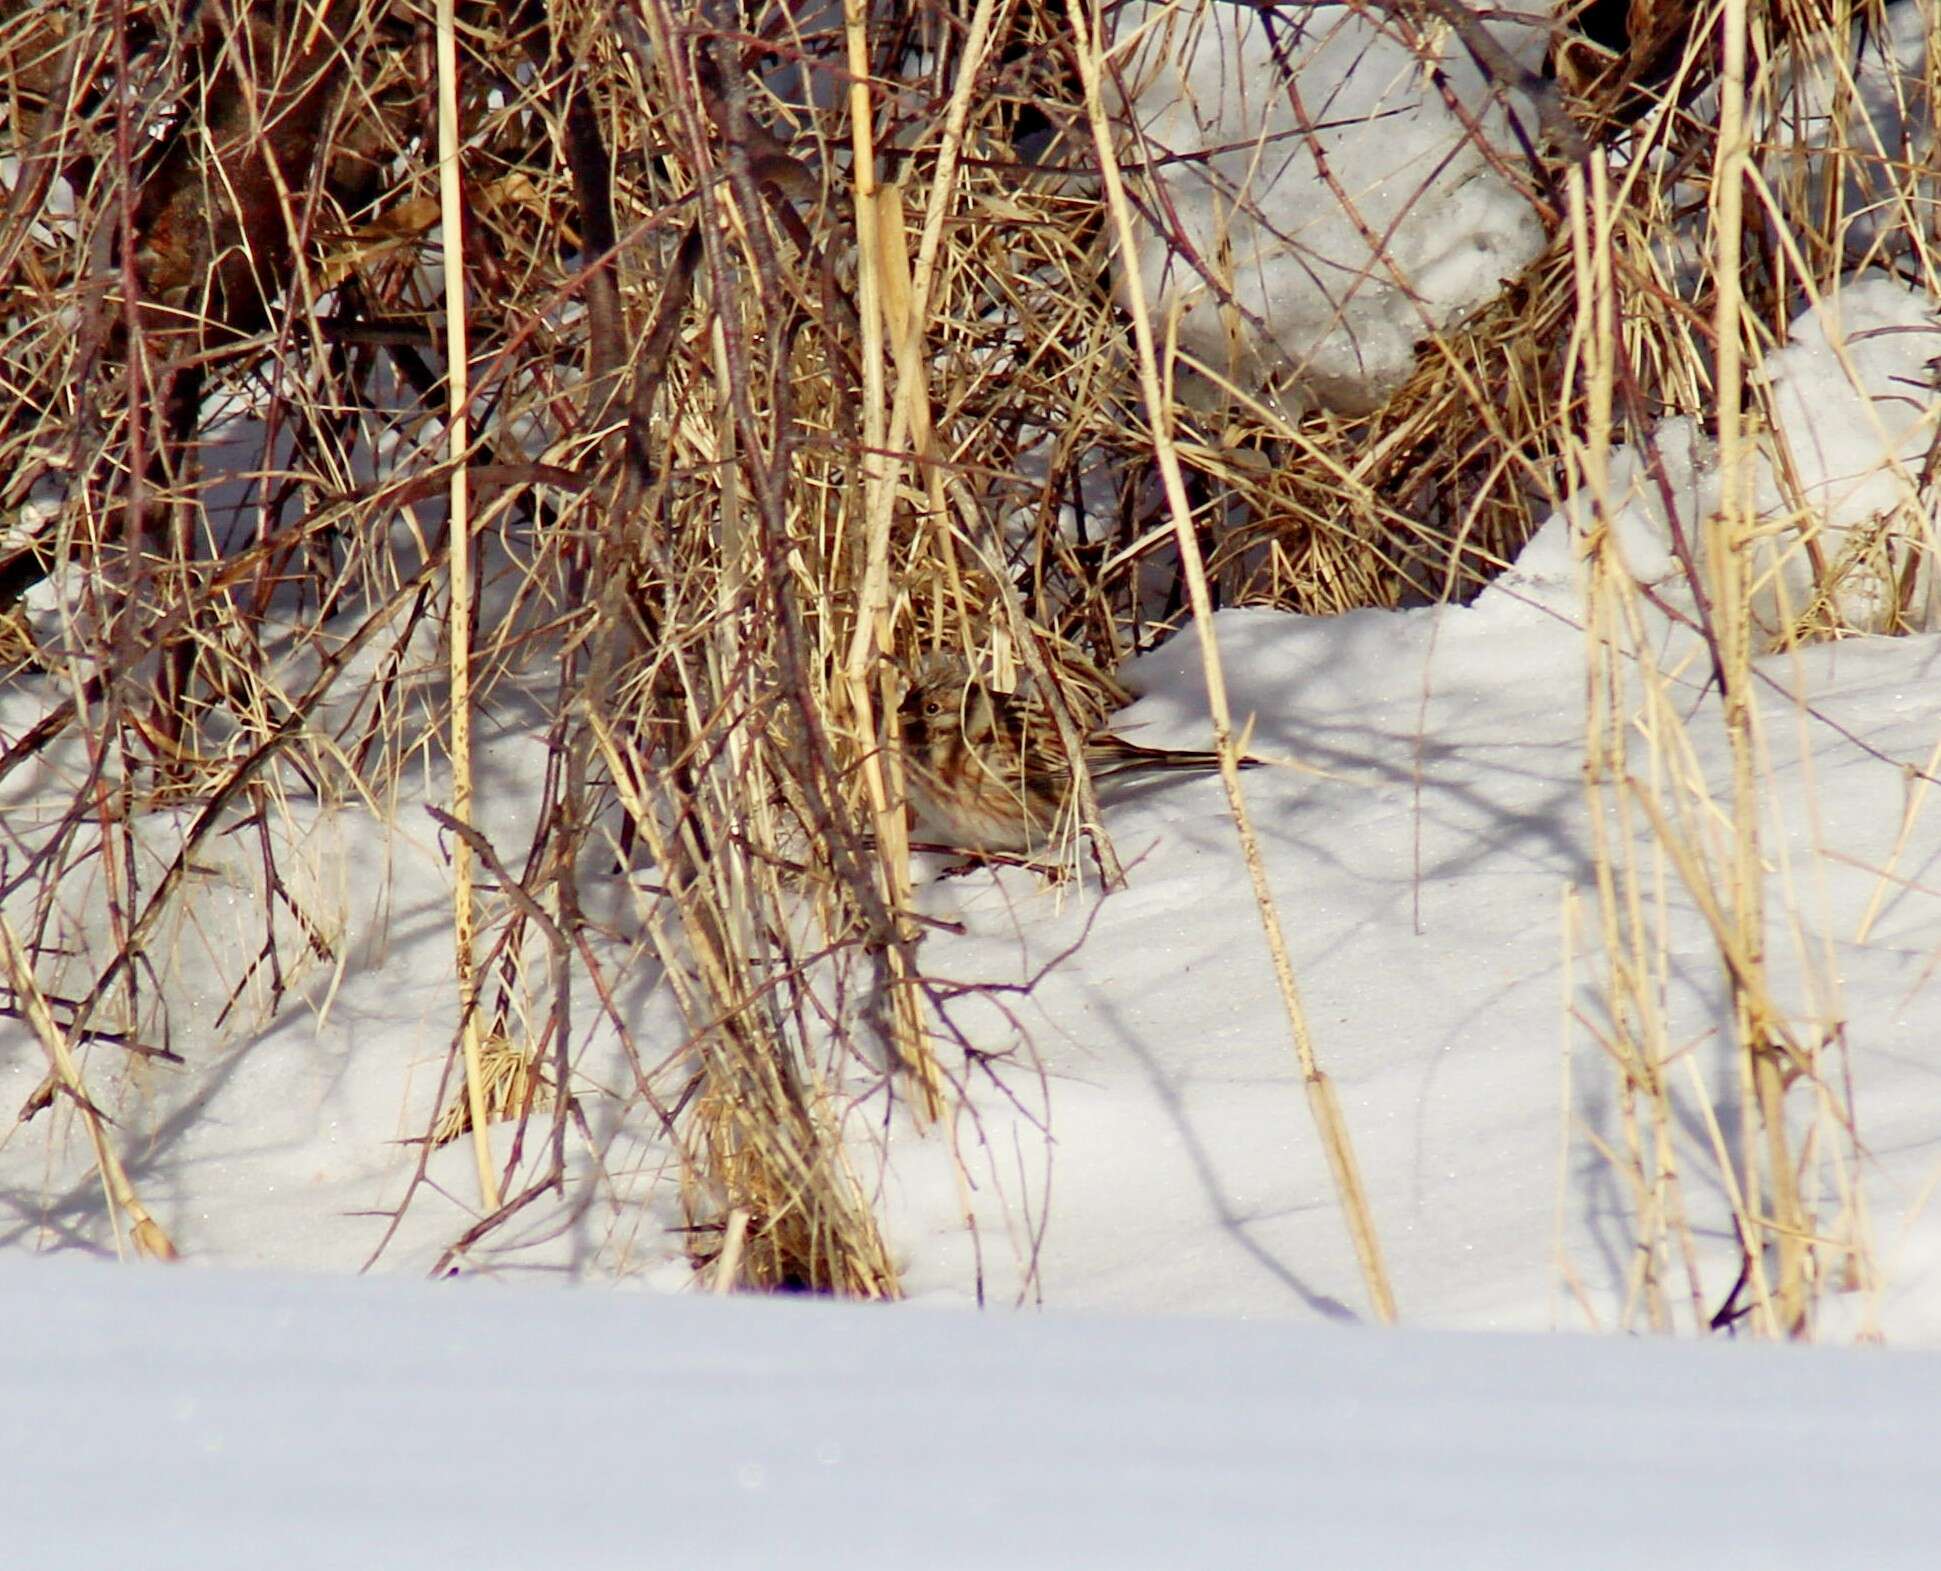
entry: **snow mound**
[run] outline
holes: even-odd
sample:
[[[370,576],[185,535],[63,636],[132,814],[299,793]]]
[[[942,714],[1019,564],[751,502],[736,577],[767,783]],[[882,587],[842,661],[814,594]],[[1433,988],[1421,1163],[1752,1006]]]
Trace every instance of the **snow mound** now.
[[[1352,413],[1377,408],[1410,376],[1419,342],[1491,299],[1543,248],[1544,232],[1531,208],[1488,162],[1451,100],[1493,147],[1513,148],[1502,105],[1454,37],[1445,40],[1433,84],[1422,53],[1387,22],[1346,10],[1316,11],[1308,24],[1228,5],[1131,4],[1118,13],[1118,117],[1136,133],[1125,164],[1150,172],[1159,200],[1137,216],[1139,274],[1158,322],[1177,309],[1179,346],[1209,371],[1248,393],[1268,392],[1290,409],[1316,404]],[[1545,33],[1523,20],[1484,24],[1511,54],[1532,63],[1541,56]],[[1186,390],[1207,399],[1211,383]]]
[[[1941,320],[1929,295],[1878,275],[1856,282],[1793,320],[1785,346],[1769,354],[1753,376],[1759,418],[1751,498],[1762,527],[1757,541],[1755,615],[1768,644],[1779,644],[1804,619],[1833,617],[1849,631],[1931,630],[1941,625],[1941,609],[1929,560],[1932,547],[1932,483],[1923,479],[1941,415],[1933,365],[1941,356]],[[1572,495],[1527,545],[1513,570],[1485,596],[1508,594],[1566,612],[1580,603],[1574,541],[1605,522],[1631,575],[1675,604],[1686,602],[1672,521],[1694,553],[1703,553],[1703,523],[1719,508],[1722,488],[1714,448],[1693,419],[1680,416],[1661,422],[1645,445],[1614,450],[1604,505],[1584,489]]]

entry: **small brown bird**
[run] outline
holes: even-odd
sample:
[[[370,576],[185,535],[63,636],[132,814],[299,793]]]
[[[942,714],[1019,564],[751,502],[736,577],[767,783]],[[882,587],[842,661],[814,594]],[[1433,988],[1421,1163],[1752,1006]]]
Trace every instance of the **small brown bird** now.
[[[958,657],[941,653],[925,661],[899,709],[906,788],[924,826],[952,845],[972,851],[1033,856],[1053,846],[1069,809],[1073,776],[1055,724],[1042,705],[1020,696],[997,694]],[[1095,780],[1159,769],[1217,770],[1217,754],[1146,748],[1095,729],[1084,741],[1086,765]]]

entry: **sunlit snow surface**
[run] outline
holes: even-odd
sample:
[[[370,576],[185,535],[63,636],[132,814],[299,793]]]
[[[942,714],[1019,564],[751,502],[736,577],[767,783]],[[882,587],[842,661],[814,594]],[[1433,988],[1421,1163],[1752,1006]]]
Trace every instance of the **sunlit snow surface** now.
[[[844,1571],[857,1567],[1452,1567],[1926,1568],[1941,1537],[1941,1359],[1934,1355],[1394,1333],[1193,1319],[1001,1318],[803,1303],[676,1300],[112,1268],[0,1260],[7,1564],[37,1571],[176,1571],[708,1566]]]

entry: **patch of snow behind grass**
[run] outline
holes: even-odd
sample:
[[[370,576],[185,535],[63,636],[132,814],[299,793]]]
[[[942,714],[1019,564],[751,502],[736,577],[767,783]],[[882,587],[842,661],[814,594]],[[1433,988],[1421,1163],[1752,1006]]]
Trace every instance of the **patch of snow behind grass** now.
[[[1545,239],[1535,213],[1476,145],[1476,134],[1517,158],[1500,99],[1453,34],[1444,40],[1434,83],[1397,20],[1343,7],[1266,16],[1248,6],[1136,4],[1114,11],[1113,111],[1138,134],[1122,158],[1164,195],[1138,217],[1139,269],[1157,323],[1177,305],[1179,345],[1213,373],[1252,395],[1270,388],[1292,410],[1311,404],[1358,413],[1379,407],[1413,371],[1417,344],[1486,302],[1540,253]],[[1548,26],[1500,15],[1480,24],[1511,55],[1531,65],[1542,57]],[[1474,134],[1443,100],[1445,91],[1478,129]]]

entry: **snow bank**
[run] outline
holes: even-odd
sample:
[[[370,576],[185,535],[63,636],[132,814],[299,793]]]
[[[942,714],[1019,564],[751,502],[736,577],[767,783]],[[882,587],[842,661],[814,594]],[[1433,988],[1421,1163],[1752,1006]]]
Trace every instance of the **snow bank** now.
[[[1926,477],[1927,458],[1941,424],[1934,364],[1941,356],[1941,319],[1930,296],[1878,275],[1855,283],[1793,320],[1786,345],[1768,355],[1753,376],[1758,431],[1751,500],[1763,527],[1756,546],[1754,614],[1770,645],[1806,616],[1833,612],[1847,630],[1870,632],[1941,626],[1933,572],[1932,480]],[[1702,550],[1703,523],[1721,504],[1716,452],[1693,420],[1680,416],[1659,424],[1647,449],[1619,449],[1612,454],[1609,494],[1600,513],[1593,496],[1580,491],[1550,518],[1492,594],[1510,593],[1574,615],[1580,599],[1573,542],[1606,520],[1630,574],[1675,602],[1689,604],[1673,543],[1672,516],[1694,552]],[[1831,589],[1815,611],[1822,585]]]
[[[147,1571],[425,1566],[995,1567],[1349,1564],[1357,1567],[1926,1566],[1941,1526],[1930,1461],[1941,1442],[1936,1356],[1337,1331],[1195,1320],[993,1319],[804,1303],[658,1300],[90,1267],[0,1259],[11,1563],[44,1571],[139,1565]]]

